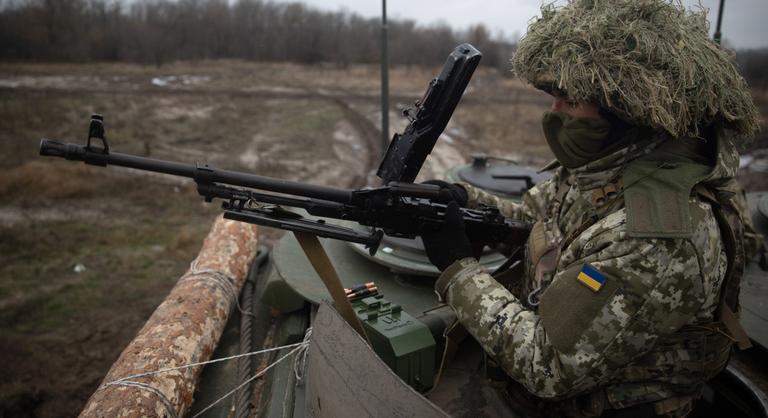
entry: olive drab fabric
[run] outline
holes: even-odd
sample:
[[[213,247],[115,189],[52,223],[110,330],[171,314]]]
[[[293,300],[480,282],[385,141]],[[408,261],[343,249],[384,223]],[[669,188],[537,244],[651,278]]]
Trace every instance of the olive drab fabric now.
[[[615,129],[606,118],[577,118],[561,112],[545,112],[542,121],[542,126],[545,137],[550,148],[560,163],[567,168],[572,168],[582,166],[596,158],[607,154],[613,149],[621,148],[613,136]]]
[[[538,400],[553,406],[587,395],[599,395],[601,408],[614,409],[652,402],[657,412],[683,415],[706,381],[726,365],[732,341],[716,317],[728,259],[711,203],[692,190],[696,184],[714,188],[732,184],[739,157],[729,140],[723,138],[717,150],[711,149],[709,165],[700,150],[680,151],[678,141],[665,141],[663,137],[638,129],[629,146],[575,169],[558,168],[553,177],[530,190],[519,203],[499,198],[464,183],[471,207],[482,204],[497,206],[505,216],[528,221],[535,224],[525,249],[525,269],[521,285],[513,293],[493,279],[472,257],[452,264],[436,282],[436,290],[455,311],[460,322],[504,371]],[[666,198],[652,199],[635,207],[641,199],[632,196],[649,196],[656,193],[673,199],[665,208]],[[674,233],[664,233],[669,226],[674,227]]]

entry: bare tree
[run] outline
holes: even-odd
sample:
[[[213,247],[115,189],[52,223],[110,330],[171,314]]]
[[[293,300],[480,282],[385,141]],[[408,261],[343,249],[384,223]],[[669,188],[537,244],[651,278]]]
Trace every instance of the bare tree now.
[[[168,61],[181,59],[232,58],[267,61],[289,61],[307,64],[330,62],[342,67],[354,63],[370,63],[379,61],[379,21],[344,12],[323,12],[300,3],[279,4],[261,0],[137,0],[127,5],[117,0],[0,0],[0,60],[103,61],[131,61],[161,65]],[[486,61],[500,61],[494,57],[503,55],[503,42],[494,40],[485,26],[478,25],[465,32],[456,32],[445,23],[424,27],[407,20],[393,20],[391,24],[392,64],[432,66],[441,64],[446,52],[459,42],[468,40],[476,43],[486,54]]]

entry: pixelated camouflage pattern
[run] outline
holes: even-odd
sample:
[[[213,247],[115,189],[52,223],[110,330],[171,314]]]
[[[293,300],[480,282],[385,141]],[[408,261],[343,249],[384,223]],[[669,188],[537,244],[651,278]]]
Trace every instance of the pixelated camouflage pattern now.
[[[751,259],[765,246],[763,236],[758,232],[754,226],[747,201],[745,192],[735,180],[736,172],[739,162],[739,154],[735,145],[729,142],[721,145],[719,156],[720,160],[712,175],[711,182],[720,189],[729,192],[733,194],[733,203],[741,218],[744,223],[745,245],[745,253],[747,260]]]
[[[712,323],[727,262],[716,221],[709,205],[694,195],[689,201],[695,230],[690,238],[630,238],[626,231],[626,211],[620,198],[602,207],[597,207],[592,198],[592,189],[616,180],[627,163],[657,146],[659,141],[648,141],[640,148],[619,151],[578,170],[558,169],[552,178],[530,190],[520,203],[502,199],[465,184],[471,205],[487,204],[498,207],[504,215],[543,224],[546,252],[554,256],[540,258],[532,265],[530,242],[526,250],[528,265],[523,278],[525,291],[517,297],[497,282],[472,259],[460,260],[443,273],[437,284],[437,292],[443,294],[464,326],[507,373],[534,395],[542,399],[559,400],[599,390],[604,392],[610,407],[616,408],[697,392],[713,370],[721,368],[727,358],[728,342],[716,347],[706,346],[704,340],[714,332],[699,325]],[[726,181],[734,175],[738,160],[734,147],[720,149],[717,164],[708,181]],[[597,293],[578,283],[576,276],[586,262],[607,276],[606,288]]]

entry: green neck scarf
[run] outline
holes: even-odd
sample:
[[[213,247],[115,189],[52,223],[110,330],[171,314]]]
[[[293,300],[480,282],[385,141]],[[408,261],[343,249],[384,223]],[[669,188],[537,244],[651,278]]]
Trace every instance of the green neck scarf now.
[[[603,118],[598,119],[578,118],[559,112],[545,112],[542,122],[544,134],[549,145],[558,161],[566,168],[577,168],[608,154],[624,146],[624,141],[617,141],[617,135],[613,132],[611,123]]]

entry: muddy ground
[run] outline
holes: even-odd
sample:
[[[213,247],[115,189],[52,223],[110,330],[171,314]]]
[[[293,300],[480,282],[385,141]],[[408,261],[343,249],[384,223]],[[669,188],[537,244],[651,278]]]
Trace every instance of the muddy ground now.
[[[104,113],[110,146],[117,151],[185,162],[205,161],[219,167],[320,184],[350,187],[364,184],[381,153],[378,72],[374,66],[332,67],[216,61],[174,64],[158,68],[119,64],[77,65],[0,64],[0,314],[0,367],[5,373],[0,385],[0,416],[70,417],[78,412],[107,369],[194,258],[219,206],[202,203],[190,181],[117,168],[96,168],[77,163],[37,157],[40,137],[79,143],[84,141],[91,112]],[[547,96],[493,71],[479,70],[445,134],[425,166],[423,178],[439,177],[446,168],[465,162],[471,152],[491,153],[539,166],[551,157],[539,129],[540,114],[548,107]],[[437,69],[398,68],[392,71],[391,132],[399,130],[406,124],[399,111],[417,99]],[[764,175],[748,174],[747,181],[752,189],[765,189]],[[268,245],[281,234],[264,228],[262,238]],[[760,102],[766,114],[766,94],[760,94]],[[765,148],[768,142],[762,138],[753,148]]]

